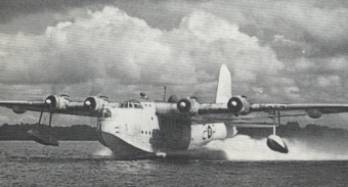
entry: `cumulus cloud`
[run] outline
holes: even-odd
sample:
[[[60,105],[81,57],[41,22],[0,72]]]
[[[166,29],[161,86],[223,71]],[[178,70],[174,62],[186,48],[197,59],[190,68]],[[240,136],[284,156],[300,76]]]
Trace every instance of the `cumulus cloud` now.
[[[266,100],[309,100],[314,95],[321,94],[320,89],[329,89],[318,84],[319,75],[324,78],[337,75],[343,81],[346,77],[343,72],[347,59],[344,53],[346,42],[346,19],[347,7],[338,2],[329,3],[312,1],[275,1],[271,0],[261,1],[172,1],[148,1],[142,5],[115,1],[114,3],[126,11],[109,6],[99,11],[87,11],[83,9],[63,11],[69,15],[68,21],[60,21],[53,26],[49,26],[40,34],[21,33],[17,34],[1,34],[0,58],[4,62],[0,66],[4,73],[0,76],[1,82],[7,84],[63,84],[65,89],[72,88],[66,85],[93,82],[85,85],[93,85],[98,79],[98,89],[93,88],[91,92],[108,91],[104,86],[113,84],[126,91],[135,89],[119,85],[157,85],[170,84],[183,94],[193,94],[183,90],[190,89],[200,90],[196,94],[212,97],[219,64],[226,63],[232,71],[236,94],[254,95],[256,90],[263,89],[262,93],[257,92],[257,97]],[[209,89],[208,93],[200,94],[204,87]],[[330,94],[339,95],[330,88]],[[344,82],[340,81],[342,87]]]
[[[203,11],[196,11],[185,17],[177,28],[167,31],[154,28],[148,25],[144,20],[129,16],[123,11],[115,7],[106,7],[100,11],[89,11],[89,17],[78,17],[72,22],[61,22],[54,26],[49,26],[43,34],[0,34],[0,48],[2,63],[0,69],[1,73],[0,82],[7,84],[74,84],[98,80],[114,80],[119,84],[164,84],[191,85],[215,81],[218,68],[220,64],[225,63],[230,67],[233,73],[233,77],[236,81],[255,82],[266,75],[274,76],[283,68],[283,64],[277,59],[273,50],[267,46],[261,46],[257,38],[249,36],[239,31],[239,27],[224,19]]]
[[[159,41],[162,34],[161,31],[151,28],[142,20],[130,17],[123,12],[115,8],[106,8],[99,12],[91,12],[90,17],[76,20],[75,22],[62,22],[53,27],[48,27],[43,35],[27,35],[23,34],[11,35],[4,35],[0,38],[3,42],[1,50],[6,55],[2,55],[4,62],[2,65],[2,82],[7,83],[22,83],[26,84],[47,83],[74,83],[85,82],[91,79],[101,78],[105,77],[118,78],[127,76],[121,80],[124,82],[157,80],[151,73],[158,71],[161,65],[166,63],[170,52],[168,48]],[[185,73],[185,64],[179,61],[176,67],[179,71]],[[151,63],[153,69],[144,70],[146,66]],[[173,77],[175,81],[181,77]],[[186,68],[189,70],[193,68]]]
[[[256,98],[256,102],[327,102],[346,101],[348,97],[345,93],[348,88],[346,71],[348,59],[347,53],[348,7],[344,1],[276,1],[272,0],[258,1],[204,1],[150,1],[142,3],[131,1],[103,1],[98,8],[93,6],[99,3],[75,3],[65,5],[61,2],[52,12],[41,6],[31,11],[17,11],[16,16],[8,15],[0,26],[0,81],[1,85],[0,96],[6,99],[19,96],[24,99],[55,93],[67,93],[75,96],[100,94],[109,95],[113,98],[124,99],[137,96],[138,91],[145,91],[157,98],[163,94],[157,87],[169,85],[168,93],[175,93],[181,96],[197,95],[207,100],[213,100],[219,66],[223,63],[227,64],[233,75],[233,86],[234,94],[242,94]],[[90,5],[91,10],[86,10],[86,5]]]
[[[313,1],[281,1],[267,0],[265,1],[223,1],[211,2],[203,5],[206,9],[214,12],[218,15],[222,15],[232,21],[236,22],[250,32],[259,36],[266,40],[270,40],[274,34],[280,34],[286,36],[287,38],[303,44],[307,43],[311,43],[312,47],[317,48],[308,52],[316,53],[316,55],[323,54],[325,50],[316,51],[316,49],[321,48],[328,50],[332,53],[335,52],[343,52],[347,45],[348,38],[345,33],[348,31],[348,8],[342,4],[329,7],[330,3],[324,4],[323,2]],[[329,49],[335,48],[334,52]]]
[[[332,75],[330,76],[325,77],[323,76],[318,77],[318,82],[319,86],[323,87],[336,86],[340,86],[340,78],[336,75]]]

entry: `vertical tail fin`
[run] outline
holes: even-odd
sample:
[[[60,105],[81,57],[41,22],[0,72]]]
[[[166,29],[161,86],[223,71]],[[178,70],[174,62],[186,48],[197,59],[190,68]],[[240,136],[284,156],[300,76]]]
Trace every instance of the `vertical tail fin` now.
[[[232,89],[231,76],[230,72],[225,64],[223,64],[220,69],[219,76],[217,91],[216,96],[216,103],[227,103],[230,98],[231,98],[232,94]]]

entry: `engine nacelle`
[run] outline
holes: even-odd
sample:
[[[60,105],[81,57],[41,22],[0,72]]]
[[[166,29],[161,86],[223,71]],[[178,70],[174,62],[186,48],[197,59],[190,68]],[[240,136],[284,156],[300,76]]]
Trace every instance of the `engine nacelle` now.
[[[48,105],[50,109],[61,110],[61,109],[65,109],[67,105],[70,101],[68,97],[69,96],[63,95],[59,95],[61,96],[55,95],[51,95],[47,97],[44,102]]]
[[[183,98],[185,99],[180,99],[177,103],[177,108],[180,113],[193,114],[194,114],[198,113],[199,105],[199,104],[196,99],[192,98]]]
[[[317,109],[309,109],[307,110],[306,111],[307,115],[311,118],[312,118],[316,119],[321,117],[322,116],[322,112],[321,112]]]
[[[230,112],[231,112],[237,115],[244,115],[249,113],[250,111],[250,104],[246,97],[244,96],[236,96],[234,97],[233,97],[228,101],[227,106]]]
[[[90,96],[92,97],[87,97],[84,101],[84,108],[85,106],[88,110],[93,111],[100,112],[104,109],[105,105],[109,102],[107,101],[103,98],[98,96]]]

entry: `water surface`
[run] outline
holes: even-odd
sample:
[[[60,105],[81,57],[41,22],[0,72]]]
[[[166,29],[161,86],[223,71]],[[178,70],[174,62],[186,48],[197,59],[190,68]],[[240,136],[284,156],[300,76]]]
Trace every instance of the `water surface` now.
[[[160,159],[148,160],[118,161],[109,156],[109,152],[101,145],[97,142],[61,142],[61,146],[57,148],[53,147],[45,147],[29,141],[0,141],[0,186],[214,186],[212,187],[221,186],[346,186],[348,183],[348,161],[256,161],[200,160],[185,159],[167,160]]]

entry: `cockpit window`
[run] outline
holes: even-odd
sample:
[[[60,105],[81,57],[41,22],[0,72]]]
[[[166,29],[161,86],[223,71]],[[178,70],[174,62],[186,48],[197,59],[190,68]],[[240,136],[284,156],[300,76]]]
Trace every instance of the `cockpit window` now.
[[[140,102],[136,100],[131,100],[127,101],[123,103],[121,103],[120,108],[139,108],[139,109],[143,108]]]

